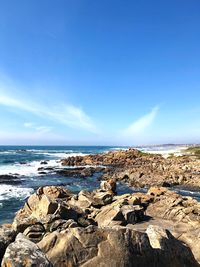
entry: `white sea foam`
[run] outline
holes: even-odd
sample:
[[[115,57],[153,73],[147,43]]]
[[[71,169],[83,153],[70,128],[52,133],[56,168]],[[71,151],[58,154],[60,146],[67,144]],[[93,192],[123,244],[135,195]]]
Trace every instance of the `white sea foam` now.
[[[45,165],[41,165],[40,161],[33,161],[31,162],[26,164],[22,164],[6,165],[0,166],[0,175],[6,175],[4,174],[14,175],[31,176],[39,175],[38,173],[38,169],[39,167],[43,167]],[[45,166],[46,167],[59,167],[60,165],[60,163],[55,160],[49,160]]]
[[[72,156],[83,156],[87,154],[85,154],[80,152],[78,153],[72,151],[74,150],[64,150],[60,151],[56,150],[45,150],[31,149],[27,149],[26,152],[32,153],[36,155],[44,155],[48,157],[61,158],[66,158]]]
[[[7,155],[12,154],[16,154],[16,151],[0,151],[0,156],[2,153],[2,155],[6,154]]]
[[[86,154],[80,153],[72,153],[68,154],[56,153],[59,155],[55,156],[56,155],[52,153],[52,156],[57,157],[57,159],[47,160],[41,160],[47,162],[47,164],[43,165],[42,166],[41,161],[33,161],[29,163],[25,164],[19,164],[21,163],[2,165],[0,167],[0,175],[4,175],[7,174],[11,175],[30,176],[38,176],[40,175],[38,172],[38,168],[43,167],[47,168],[49,167],[53,167],[53,168],[57,167],[57,168],[61,167],[61,164],[58,159],[65,158],[72,156],[81,156]],[[45,172],[47,172],[46,169]]]
[[[4,184],[0,186],[0,201],[5,200],[7,200],[11,198],[24,199],[25,199],[30,196],[33,192],[34,190],[31,188],[23,188],[15,186],[8,185],[4,185]]]
[[[61,158],[67,158],[73,156],[84,156],[88,154],[80,153],[73,153],[69,152],[71,153],[61,152],[55,152],[57,153],[49,152],[39,152],[35,154],[39,154],[52,157]]]

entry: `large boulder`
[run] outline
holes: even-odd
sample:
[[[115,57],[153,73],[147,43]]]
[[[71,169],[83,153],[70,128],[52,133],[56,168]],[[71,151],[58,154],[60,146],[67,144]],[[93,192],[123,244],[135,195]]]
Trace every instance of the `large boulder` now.
[[[40,192],[49,197],[52,199],[63,198],[61,199],[66,198],[67,198],[67,199],[71,197],[73,194],[68,190],[62,187],[56,186],[47,186],[40,188],[40,191],[38,188],[38,192]]]
[[[15,217],[12,225],[14,230],[22,233],[29,227],[34,227],[35,229],[32,228],[30,236],[34,236],[41,237],[40,233],[42,233],[41,229],[36,233],[32,233],[37,231],[35,230],[38,229],[38,225],[44,225],[45,229],[49,227],[49,222],[56,219],[66,219],[64,220],[73,219],[77,219],[77,213],[75,209],[71,207],[67,204],[68,200],[74,195],[67,190],[63,188],[54,186],[48,186],[46,187],[40,187],[35,194],[31,195],[28,199],[23,208],[18,211]],[[37,225],[36,227],[32,225]]]
[[[5,267],[11,266],[16,267],[31,267],[35,266],[42,267],[52,267],[52,265],[47,258],[44,253],[40,250],[38,246],[29,240],[22,234],[20,232],[16,238],[16,240],[7,247],[5,254],[3,258],[2,265],[0,266]]]
[[[159,188],[155,189],[154,187],[153,192],[151,188],[148,192],[150,192],[154,194],[154,200],[149,205],[147,209],[147,213],[151,216],[180,222],[192,224],[192,225],[196,226],[200,224],[200,203],[196,200],[190,197],[185,197],[181,196],[178,194],[169,190],[163,190]]]
[[[33,207],[32,212],[32,216],[38,219],[44,218],[49,214],[54,214],[56,211],[58,207],[58,203],[47,196],[47,195],[44,194],[40,196],[42,197],[38,197],[37,195],[32,195],[28,200],[28,202],[27,202],[30,207]],[[30,202],[32,202],[31,204],[30,206]],[[34,205],[33,203],[34,201]]]
[[[169,233],[164,230],[154,229],[148,230],[147,233],[142,233],[126,228],[113,229],[111,228],[99,228],[91,226],[87,228],[73,228],[60,232],[56,231],[45,236],[42,241],[38,243],[38,245],[55,267],[73,266],[74,267],[92,267],[96,266],[109,267],[117,266],[122,267],[161,267],[181,267],[185,266],[190,267],[195,267],[199,266],[195,260],[189,248],[178,241]],[[159,241],[161,245],[159,247]]]
[[[128,205],[128,201],[122,198],[123,199],[118,199],[118,201],[112,203],[112,204],[102,207],[96,216],[95,219],[99,226],[103,227],[106,226],[122,225],[133,224],[142,221],[144,218],[144,208],[138,205]]]
[[[83,207],[83,209],[91,207],[91,206],[96,207],[100,207],[111,203],[113,198],[113,196],[112,192],[106,192],[98,190],[93,192],[90,192],[83,190],[79,192],[77,201],[78,200],[77,204],[81,207]]]

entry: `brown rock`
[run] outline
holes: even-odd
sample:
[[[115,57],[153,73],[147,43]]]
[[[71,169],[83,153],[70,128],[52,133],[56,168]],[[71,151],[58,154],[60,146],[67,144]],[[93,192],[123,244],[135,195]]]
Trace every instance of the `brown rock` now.
[[[108,204],[112,202],[113,196],[112,192],[100,192],[102,191],[89,192],[82,190],[78,195],[78,201],[80,201],[80,206],[82,202],[84,208],[87,208],[91,206],[96,207],[100,207]]]
[[[118,200],[109,205],[102,207],[97,215],[96,214],[95,220],[97,221],[98,225],[102,227],[104,226],[125,225],[131,223],[135,223],[140,221],[144,219],[144,208],[138,205],[128,205],[128,199],[118,198]]]
[[[73,194],[69,191],[63,188],[64,187],[52,186],[46,186],[44,187],[43,188],[43,193],[48,197],[52,199],[63,198],[67,198],[72,196]]]
[[[147,194],[149,194],[149,195],[157,197],[166,193],[167,191],[168,190],[164,187],[152,187],[148,190]]]
[[[111,179],[107,181],[102,181],[100,185],[100,188],[104,191],[113,191],[111,192],[116,193],[116,181],[112,179]]]
[[[20,232],[23,233],[26,228],[39,222],[38,221],[36,218],[30,217],[29,216],[25,211],[26,210],[23,209],[19,210],[16,214],[16,215],[12,224],[12,228],[18,233]]]
[[[172,191],[166,190],[164,194],[159,195],[159,197],[155,197],[154,202],[150,203],[147,209],[147,212],[150,216],[155,217],[176,221],[193,224],[194,225],[199,225],[200,223],[200,203],[193,199],[181,196]]]
[[[195,260],[190,250],[179,241],[179,242],[171,235],[163,230],[157,235],[158,230],[151,231],[146,234],[131,230],[126,228],[116,229],[105,228],[103,229],[89,226],[88,228],[75,228],[60,232],[57,231],[47,235],[38,245],[42,251],[46,254],[55,267],[69,266],[80,267],[78,266],[87,267],[101,266],[110,267],[116,266],[125,267],[147,267],[151,266],[160,267],[181,267],[185,266],[190,267],[195,267],[199,266]],[[162,242],[161,249],[157,248]],[[150,242],[148,236],[149,235],[151,240]],[[152,242],[153,248],[151,245]]]

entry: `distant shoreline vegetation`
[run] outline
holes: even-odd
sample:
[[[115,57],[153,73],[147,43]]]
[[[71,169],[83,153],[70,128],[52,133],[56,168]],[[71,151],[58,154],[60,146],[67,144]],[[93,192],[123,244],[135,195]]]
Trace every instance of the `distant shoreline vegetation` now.
[[[190,147],[185,150],[185,152],[186,152],[191,155],[193,155],[200,159],[200,145],[198,146]]]

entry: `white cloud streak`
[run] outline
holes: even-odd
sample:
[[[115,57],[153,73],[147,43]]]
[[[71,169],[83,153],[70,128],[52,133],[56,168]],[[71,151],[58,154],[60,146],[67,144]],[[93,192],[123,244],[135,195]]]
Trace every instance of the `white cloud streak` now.
[[[51,132],[52,128],[47,126],[39,126],[34,123],[30,122],[26,122],[25,124],[24,122],[24,127],[27,128],[32,129],[41,134],[47,133]]]
[[[145,115],[141,117],[137,120],[135,121],[131,124],[124,130],[123,131],[123,135],[128,137],[137,136],[145,132],[148,127],[153,123],[155,119],[159,109],[158,106],[155,106],[150,112]]]
[[[39,105],[35,102],[30,102],[27,100],[18,99],[15,97],[11,97],[0,91],[0,105],[10,107],[28,112],[40,117],[52,120],[59,123],[67,126],[73,128],[81,129],[94,133],[98,133],[97,127],[95,125],[92,120],[82,109],[72,105],[67,104],[63,105],[55,106]]]

